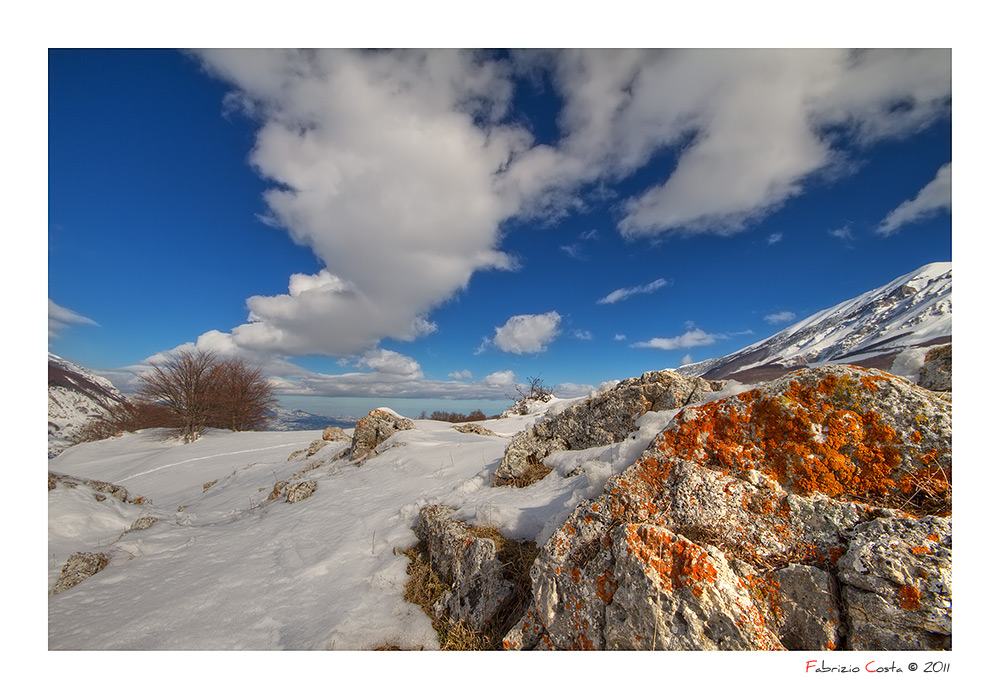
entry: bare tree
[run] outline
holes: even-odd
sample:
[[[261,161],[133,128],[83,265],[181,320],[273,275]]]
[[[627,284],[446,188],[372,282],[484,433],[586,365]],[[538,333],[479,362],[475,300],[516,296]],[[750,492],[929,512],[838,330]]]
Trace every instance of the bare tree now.
[[[223,427],[236,431],[257,430],[265,428],[270,420],[270,413],[277,403],[272,386],[260,367],[243,358],[229,358],[218,363],[214,380],[214,426]]]
[[[194,441],[212,421],[214,406],[213,384],[218,365],[217,357],[213,352],[182,350],[159,364],[153,364],[150,370],[139,377],[140,383],[138,394],[141,400],[162,406],[175,416],[185,442]]]
[[[214,427],[239,431],[262,429],[267,425],[270,413],[276,402],[273,388],[261,369],[242,358],[221,359],[212,352],[183,350],[161,363],[154,364],[150,371],[140,377],[139,398],[146,403],[161,406],[173,416],[186,443],[195,440],[205,428]]]

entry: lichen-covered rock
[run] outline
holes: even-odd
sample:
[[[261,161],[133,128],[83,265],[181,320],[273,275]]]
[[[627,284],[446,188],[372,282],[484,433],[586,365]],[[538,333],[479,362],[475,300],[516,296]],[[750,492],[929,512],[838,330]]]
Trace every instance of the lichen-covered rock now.
[[[316,481],[302,481],[288,485],[285,496],[285,501],[291,503],[299,502],[308,498],[314,493],[318,485]]]
[[[129,529],[132,531],[144,530],[149,528],[156,522],[158,521],[158,518],[150,516],[142,516],[135,520],[131,525]]]
[[[291,461],[297,458],[306,454],[307,450],[303,449],[304,450],[297,450],[291,453],[287,460],[287,461]]]
[[[933,391],[952,391],[952,345],[948,344],[939,347],[935,347],[928,351],[924,359],[924,364],[920,371],[918,385]]]
[[[456,425],[452,428],[462,433],[471,433],[483,436],[490,436],[494,437],[498,436],[495,432],[476,423],[468,423],[466,424]]]
[[[52,589],[52,594],[56,594],[72,587],[100,571],[109,563],[108,557],[102,553],[77,552],[71,555],[62,569],[60,577]]]
[[[682,410],[626,471],[610,479],[598,499],[581,503],[546,543],[532,569],[532,605],[504,642],[509,648],[715,648],[878,649],[943,647],[950,630],[950,519],[912,517],[950,512],[951,427],[950,402],[923,388],[875,370],[836,366],[801,370],[743,394]],[[946,523],[934,530],[913,523]]]
[[[907,518],[881,518],[859,525],[851,534],[851,544],[837,566],[849,625],[848,646],[854,650],[923,650],[951,648],[951,520],[930,516],[918,520]]]
[[[512,595],[513,586],[504,574],[504,566],[498,555],[497,543],[491,538],[478,535],[474,529],[451,518],[452,509],[443,506],[433,505],[421,509],[416,529],[417,536],[426,543],[434,572],[449,585],[449,589],[437,604],[436,613],[440,615],[446,614],[452,619],[464,621],[476,629],[481,629]]]
[[[351,441],[351,437],[341,428],[337,426],[330,426],[325,429],[322,434],[322,439],[326,441]]]
[[[701,400],[706,393],[720,389],[723,382],[711,382],[698,377],[685,377],[671,371],[654,371],[621,382],[611,389],[583,403],[571,406],[559,414],[545,419],[516,435],[508,447],[495,476],[494,485],[507,485],[514,481],[533,465],[541,464],[544,458],[555,451],[576,450],[611,444],[626,439],[629,433],[636,429],[636,419],[647,412],[674,409]]]
[[[288,481],[281,480],[275,483],[272,490],[267,497],[267,502],[273,501],[284,494],[288,486]]]
[[[416,425],[410,420],[382,409],[375,409],[357,422],[352,439],[351,458],[356,459],[363,457],[397,431],[414,429]]]

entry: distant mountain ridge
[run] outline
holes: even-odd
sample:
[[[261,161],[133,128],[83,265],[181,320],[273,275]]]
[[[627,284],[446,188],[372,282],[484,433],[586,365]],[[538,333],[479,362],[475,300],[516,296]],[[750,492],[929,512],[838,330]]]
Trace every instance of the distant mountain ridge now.
[[[48,378],[49,418],[48,422],[49,436],[49,457],[51,458],[73,443],[77,430],[115,404],[127,402],[125,396],[108,380],[74,363],[49,352]]]
[[[272,420],[267,429],[269,431],[287,431],[320,430],[332,426],[344,428],[353,428],[358,419],[350,416],[326,416],[313,414],[306,411],[282,408],[276,408],[273,412]]]
[[[952,330],[952,262],[939,262],[926,265],[887,284],[830,308],[816,313],[768,338],[729,355],[679,367],[678,374],[709,379],[733,378],[745,382],[768,380],[799,367],[835,363],[845,363],[891,371],[903,353],[925,352],[929,347],[950,343]]]

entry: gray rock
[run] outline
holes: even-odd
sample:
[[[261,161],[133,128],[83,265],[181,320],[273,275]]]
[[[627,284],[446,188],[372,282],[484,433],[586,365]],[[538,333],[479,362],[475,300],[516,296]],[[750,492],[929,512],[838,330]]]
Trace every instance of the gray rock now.
[[[433,505],[423,508],[420,512],[416,529],[417,536],[427,544],[432,568],[439,577],[449,585],[449,589],[437,604],[436,612],[439,616],[447,614],[452,619],[464,621],[476,629],[481,629],[512,595],[513,587],[504,574],[504,567],[498,556],[498,549],[495,540],[477,534],[474,529],[449,517],[455,510],[442,506]]]
[[[351,458],[356,459],[363,457],[397,431],[414,429],[415,425],[411,420],[390,413],[382,410],[374,410],[357,422],[352,439]]]
[[[109,562],[108,557],[102,553],[77,552],[71,555],[62,569],[60,577],[52,589],[52,594],[57,594],[74,586],[103,569]]]
[[[318,486],[317,481],[303,481],[290,484],[286,489],[285,501],[291,503],[299,502],[308,498],[314,493]]]
[[[83,483],[96,491],[109,494],[123,502],[130,502],[132,499],[128,491],[123,487],[111,483],[92,480],[88,480]]]
[[[928,351],[924,359],[924,364],[920,371],[918,385],[933,391],[952,391],[952,345],[948,344],[939,347],[935,347]]]
[[[158,518],[150,516],[143,516],[133,522],[130,527],[130,531],[144,530],[149,528],[153,524],[158,521]]]
[[[478,435],[495,437],[498,436],[495,432],[476,423],[468,423],[466,424],[456,425],[452,428],[462,433],[473,433]]]
[[[327,446],[327,441],[321,439],[312,441],[306,451],[307,458],[313,456],[326,446]]]
[[[337,426],[330,426],[325,429],[322,434],[322,439],[328,441],[351,441],[351,437],[341,428]]]
[[[848,646],[854,650],[923,650],[951,648],[952,587],[951,582],[951,518],[925,517],[919,520],[908,518],[881,518],[860,525],[853,531],[850,546],[838,563],[837,569],[849,625]]]
[[[777,622],[782,645],[789,650],[814,650],[818,649],[835,650],[838,646],[841,621],[835,576],[816,567],[798,564],[792,564],[774,572],[770,577],[773,609]]]
[[[720,389],[723,382],[711,382],[698,377],[684,377],[671,371],[654,371],[621,382],[611,389],[583,403],[572,406],[557,415],[546,418],[516,435],[508,447],[495,476],[494,485],[507,485],[524,473],[530,466],[540,464],[547,455],[559,450],[576,450],[611,444],[626,439],[629,433],[635,430],[637,418],[649,411],[657,411],[677,408],[701,400],[705,393]]]

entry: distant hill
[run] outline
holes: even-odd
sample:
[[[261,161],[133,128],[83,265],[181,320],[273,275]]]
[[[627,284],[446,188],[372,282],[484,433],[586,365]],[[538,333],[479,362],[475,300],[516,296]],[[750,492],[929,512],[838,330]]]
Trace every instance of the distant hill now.
[[[351,428],[355,426],[358,418],[350,416],[325,416],[313,414],[305,411],[280,408],[273,410],[273,418],[267,430],[272,431],[286,431],[319,430],[332,426],[344,428]]]
[[[79,428],[115,404],[126,402],[126,398],[106,379],[95,374],[91,371],[49,352],[48,379],[49,417],[48,425],[49,435],[49,458],[53,457],[72,443]]]

